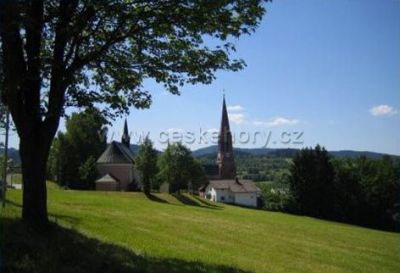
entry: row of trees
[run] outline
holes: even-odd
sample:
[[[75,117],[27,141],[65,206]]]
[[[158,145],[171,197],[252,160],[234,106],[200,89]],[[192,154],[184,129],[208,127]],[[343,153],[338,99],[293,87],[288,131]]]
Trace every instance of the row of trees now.
[[[294,157],[288,182],[288,195],[284,196],[284,192],[280,191],[279,201],[283,203],[282,208],[295,213],[367,226],[387,230],[395,230],[400,221],[400,160],[395,161],[389,156],[384,156],[379,160],[374,160],[363,157],[356,159],[341,159],[331,158],[326,150],[317,145],[314,149],[303,149]]]
[[[181,143],[168,144],[166,149],[158,158],[158,153],[153,147],[153,145],[150,139],[146,138],[140,147],[138,155],[136,159],[136,165],[142,176],[145,194],[149,194],[151,189],[158,190],[163,182],[168,185],[168,192],[173,193],[179,192],[182,190],[186,190],[191,191],[199,186],[206,181],[206,175],[200,162],[193,158],[190,150]]]
[[[97,176],[96,164],[96,160],[106,148],[106,121],[98,111],[92,109],[79,113],[74,113],[66,120],[66,131],[59,133],[52,146],[47,167],[47,175],[49,179],[56,180],[60,186],[76,189],[94,189]],[[170,144],[160,156],[158,151],[154,149],[152,141],[147,137],[140,146],[139,152],[135,159],[136,167],[141,174],[145,193],[149,194],[152,189],[158,190],[163,182],[168,183],[170,192],[177,192],[183,189],[190,190],[197,187],[205,181],[205,173],[199,161],[193,158],[190,149],[179,143]]]

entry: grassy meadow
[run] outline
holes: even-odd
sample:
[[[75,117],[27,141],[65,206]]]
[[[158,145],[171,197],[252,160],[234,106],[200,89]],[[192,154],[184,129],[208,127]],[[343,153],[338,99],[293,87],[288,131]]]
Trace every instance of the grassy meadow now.
[[[7,208],[2,210],[2,266],[5,272],[242,272],[302,272],[306,273],[339,272],[400,272],[400,234],[380,231],[310,218],[211,203],[188,195],[155,194],[150,199],[141,193],[98,192],[58,190],[55,186],[48,189],[48,202],[50,217],[52,224],[46,232],[39,233],[19,221],[22,192],[18,190],[9,190]]]

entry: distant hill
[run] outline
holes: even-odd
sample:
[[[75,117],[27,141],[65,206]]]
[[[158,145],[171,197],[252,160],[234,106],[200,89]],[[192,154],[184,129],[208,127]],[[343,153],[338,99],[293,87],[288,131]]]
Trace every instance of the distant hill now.
[[[400,156],[396,155],[395,155],[380,153],[365,151],[358,151],[346,150],[342,150],[340,151],[331,151],[330,154],[337,157],[346,158],[356,158],[362,156],[366,156],[367,158],[374,159],[380,159],[382,156],[387,155],[391,156],[391,157],[400,159]]]
[[[294,156],[299,149],[285,148],[274,149],[270,148],[234,148],[235,154],[259,156],[269,156],[290,158]],[[333,156],[341,158],[355,158],[359,157],[363,155],[371,159],[379,159],[386,154],[366,151],[340,150],[342,151],[330,151],[329,153]],[[192,153],[194,157],[199,157],[207,155],[216,157],[218,149],[218,146],[214,145],[195,150]],[[13,148],[9,148],[9,156],[14,162],[17,166],[21,162],[18,149]],[[138,153],[140,145],[134,144],[130,145],[132,151],[135,155]],[[395,158],[400,159],[400,156],[396,155],[389,155]],[[0,152],[1,156],[5,151],[1,147]]]
[[[9,148],[8,153],[9,158],[11,158],[16,165],[20,165],[21,161],[20,159],[19,150],[14,148]],[[130,146],[132,151],[135,155],[138,153],[139,149],[140,146],[135,144],[131,144]],[[4,149],[2,148],[0,148],[0,155],[3,155],[4,153]]]
[[[301,149],[285,148],[280,148],[276,149],[268,148],[234,148],[235,154],[241,154],[245,155],[246,154],[256,156],[264,156],[287,157],[291,158]],[[379,159],[386,154],[366,151],[361,151],[343,150],[341,151],[330,151],[329,153],[333,156],[341,158],[356,158],[361,156],[365,156],[371,159]],[[198,157],[209,155],[217,155],[218,150],[218,146],[214,145],[212,146],[206,147],[193,151],[193,156]],[[400,156],[396,155],[389,155],[395,158],[400,158]]]

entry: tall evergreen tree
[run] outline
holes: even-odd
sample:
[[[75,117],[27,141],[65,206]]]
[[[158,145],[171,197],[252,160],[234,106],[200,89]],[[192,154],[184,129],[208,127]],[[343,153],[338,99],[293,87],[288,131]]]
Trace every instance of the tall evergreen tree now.
[[[151,140],[147,137],[146,137],[140,147],[138,155],[136,158],[136,163],[137,169],[141,172],[143,184],[143,192],[149,195],[152,187],[152,181],[157,173],[157,151],[153,148],[153,144]]]
[[[332,216],[334,195],[333,181],[334,177],[334,170],[327,151],[318,145],[313,149],[306,148],[297,153],[293,160],[293,163],[290,169],[290,190],[295,202],[295,205],[300,213],[317,217],[329,218]]]
[[[335,159],[333,162],[335,172],[334,185],[334,208],[333,219],[341,221],[362,224],[364,215],[363,211],[366,205],[363,196],[360,184],[360,176],[357,165],[354,160],[347,158],[345,159]]]

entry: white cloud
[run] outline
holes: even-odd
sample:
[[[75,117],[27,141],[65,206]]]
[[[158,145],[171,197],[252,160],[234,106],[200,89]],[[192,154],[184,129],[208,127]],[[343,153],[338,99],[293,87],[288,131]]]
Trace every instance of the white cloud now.
[[[372,107],[369,111],[373,116],[390,116],[396,114],[398,111],[392,107],[388,105],[380,105]]]
[[[276,127],[281,126],[285,126],[294,125],[299,123],[299,120],[295,119],[290,119],[282,117],[276,117],[271,119],[267,121],[255,121],[254,120],[253,125],[257,126]]]
[[[230,106],[227,106],[227,110],[230,112],[239,112],[244,110],[244,108],[240,105],[234,105]]]
[[[230,122],[232,122],[236,124],[241,124],[245,123],[245,116],[243,113],[244,107],[243,107],[240,105],[229,105],[231,106],[227,106],[227,109],[229,114],[229,118]]]
[[[237,124],[241,124],[245,122],[245,115],[241,113],[232,113],[230,114],[229,115],[229,120],[234,123]]]

